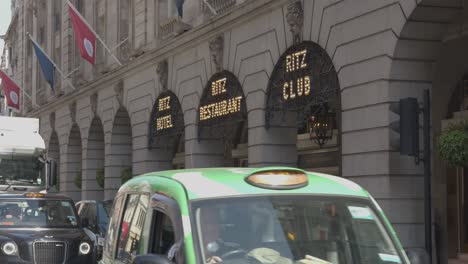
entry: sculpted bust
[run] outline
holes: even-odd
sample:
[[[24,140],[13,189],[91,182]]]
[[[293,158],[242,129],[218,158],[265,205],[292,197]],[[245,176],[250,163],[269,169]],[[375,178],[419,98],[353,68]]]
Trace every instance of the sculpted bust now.
[[[168,80],[168,64],[167,60],[164,60],[159,63],[158,63],[157,67],[156,72],[159,78],[159,81],[161,86],[161,90],[163,91],[167,90]]]
[[[303,16],[303,9],[302,4],[299,0],[294,0],[288,5],[287,10],[286,19],[289,26],[290,26],[290,30],[293,36],[293,40],[294,44],[300,43],[302,40],[302,31],[304,19]]]
[[[209,43],[209,47],[213,62],[214,63],[216,72],[218,72],[222,71],[223,67],[223,61],[224,43],[224,39],[223,35],[219,35]]]

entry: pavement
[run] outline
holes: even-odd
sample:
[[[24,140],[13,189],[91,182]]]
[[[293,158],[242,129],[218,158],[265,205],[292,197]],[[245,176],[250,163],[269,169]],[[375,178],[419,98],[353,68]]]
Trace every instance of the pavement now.
[[[448,264],[468,264],[468,254],[460,254],[458,258],[459,259],[449,259]]]

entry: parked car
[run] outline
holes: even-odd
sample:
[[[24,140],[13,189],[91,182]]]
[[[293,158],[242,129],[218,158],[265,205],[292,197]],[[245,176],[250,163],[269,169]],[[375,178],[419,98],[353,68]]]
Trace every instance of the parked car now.
[[[16,264],[29,263],[43,264],[56,263],[77,264],[90,263],[90,257],[93,253],[92,242],[82,227],[72,199],[61,195],[37,193],[27,193],[23,194],[0,194],[0,263]]]
[[[108,224],[109,216],[112,205],[112,200],[101,201],[93,200],[84,200],[76,203],[77,210],[83,226],[85,231],[91,239],[93,243],[94,248],[93,253],[92,260],[94,264],[101,259],[102,255],[103,246]]]
[[[220,263],[341,263],[410,264],[409,260],[394,230],[375,200],[360,186],[343,178],[291,168],[280,167],[258,168],[220,168],[161,171],[147,174],[131,179],[120,188],[114,201],[101,264],[125,263],[146,264],[185,263],[189,264]],[[422,254],[409,254],[416,260],[424,259]]]

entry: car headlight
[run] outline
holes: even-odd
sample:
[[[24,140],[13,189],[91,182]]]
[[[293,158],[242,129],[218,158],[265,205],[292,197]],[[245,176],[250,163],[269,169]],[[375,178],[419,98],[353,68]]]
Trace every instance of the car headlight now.
[[[90,250],[91,252],[91,247],[89,243],[85,242],[82,242],[79,246],[79,254],[81,255],[85,255],[89,254]]]
[[[6,255],[17,255],[18,251],[18,247],[17,247],[16,243],[12,242],[7,242],[3,244],[1,248],[3,253]]]

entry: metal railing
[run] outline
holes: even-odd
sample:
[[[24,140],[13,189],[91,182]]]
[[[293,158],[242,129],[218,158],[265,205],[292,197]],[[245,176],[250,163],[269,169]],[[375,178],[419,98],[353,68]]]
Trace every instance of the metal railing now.
[[[184,23],[180,17],[171,17],[164,21],[160,24],[160,34],[159,32],[160,39],[166,39],[172,36],[178,35],[179,34],[189,29],[190,27],[188,24]]]
[[[201,7],[204,13],[210,13],[213,15],[217,15],[225,13],[229,11],[236,5],[237,1],[238,0],[200,0]]]

